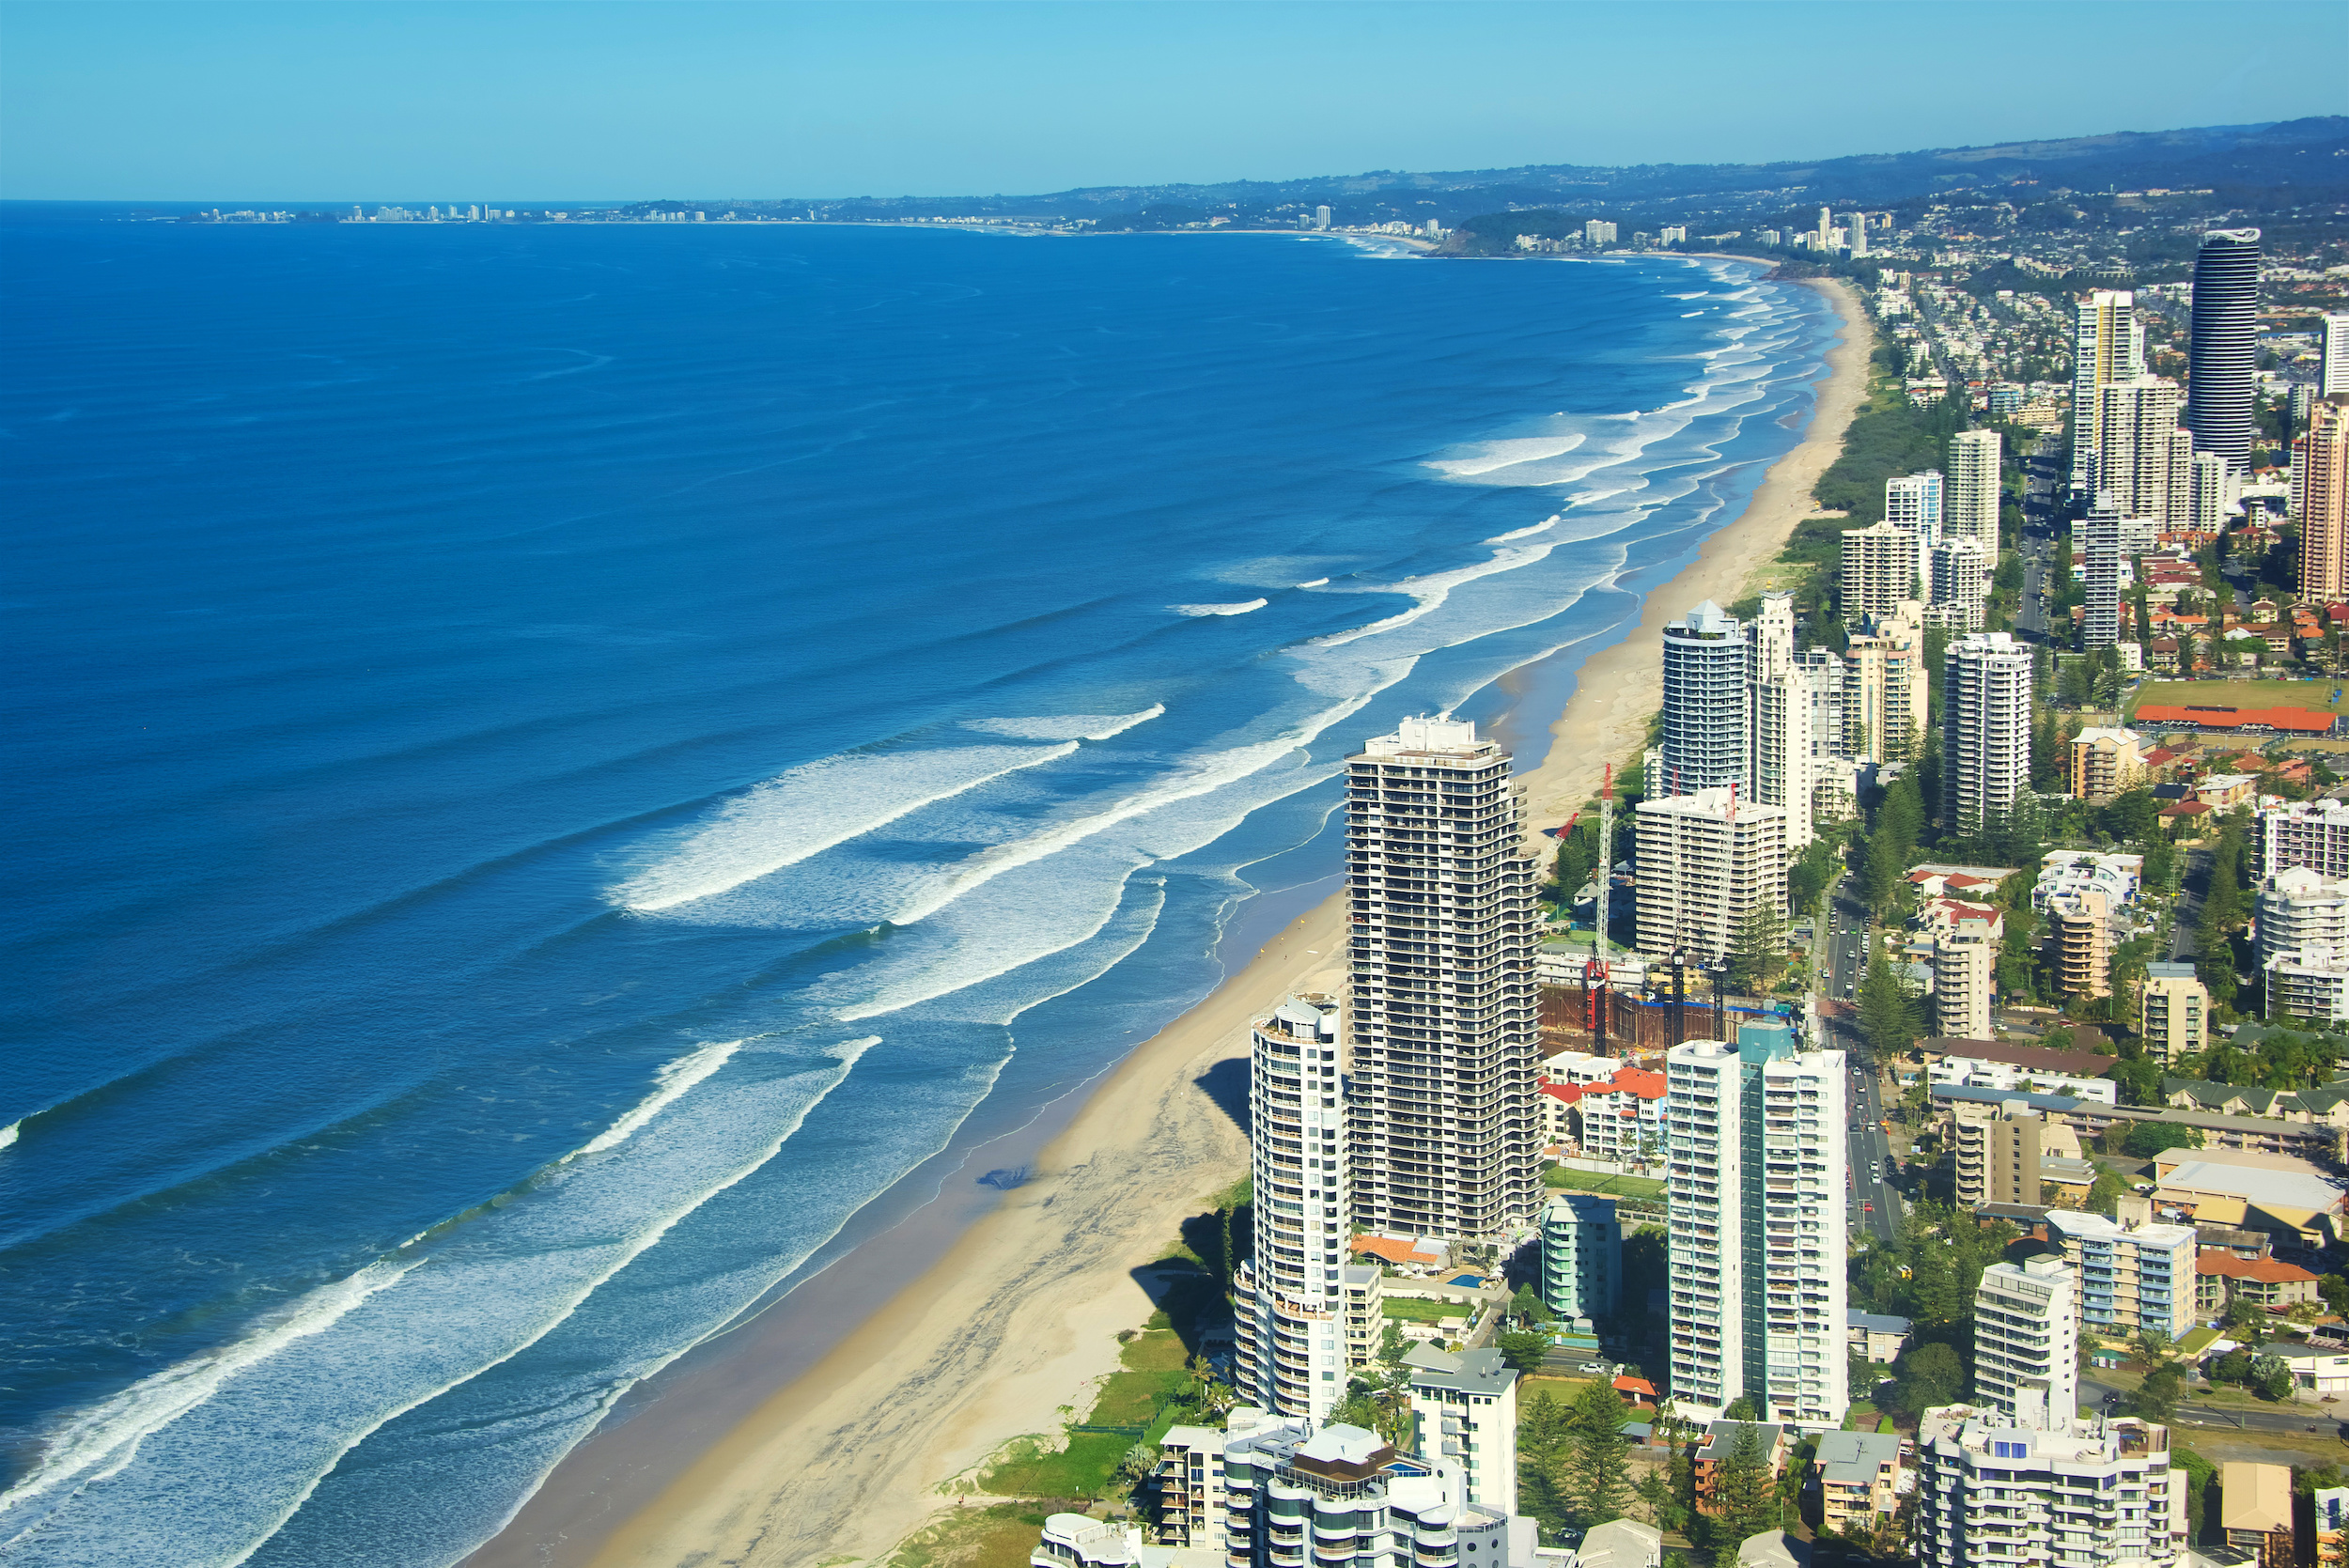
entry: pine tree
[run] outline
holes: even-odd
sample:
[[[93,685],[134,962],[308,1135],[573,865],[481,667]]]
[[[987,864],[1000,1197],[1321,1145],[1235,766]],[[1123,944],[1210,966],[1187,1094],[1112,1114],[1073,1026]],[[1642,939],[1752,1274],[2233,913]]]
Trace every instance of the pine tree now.
[[[1723,1549],[1733,1551],[1746,1540],[1780,1526],[1778,1501],[1758,1424],[1741,1421],[1730,1453],[1721,1466],[1717,1493],[1721,1509],[1712,1534],[1717,1555]]]
[[[1754,995],[1766,994],[1786,969],[1786,924],[1774,903],[1766,899],[1750,908],[1735,935],[1734,962],[1737,984]]]
[[[1624,1517],[1633,1494],[1621,1430],[1629,1416],[1628,1407],[1610,1384],[1595,1382],[1586,1386],[1575,1398],[1569,1415],[1570,1435],[1565,1452],[1563,1488],[1575,1521],[1585,1529]]]

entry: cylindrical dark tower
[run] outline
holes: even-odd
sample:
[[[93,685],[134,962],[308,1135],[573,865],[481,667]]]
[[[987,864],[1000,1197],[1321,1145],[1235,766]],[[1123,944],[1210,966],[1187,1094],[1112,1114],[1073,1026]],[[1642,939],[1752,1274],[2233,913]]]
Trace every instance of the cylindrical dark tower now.
[[[2233,473],[2249,469],[2253,427],[2252,409],[2258,362],[2257,316],[2261,253],[2259,229],[2214,230],[2205,235],[2194,267],[2187,405],[2183,423],[2191,433],[2195,449],[2223,456]]]

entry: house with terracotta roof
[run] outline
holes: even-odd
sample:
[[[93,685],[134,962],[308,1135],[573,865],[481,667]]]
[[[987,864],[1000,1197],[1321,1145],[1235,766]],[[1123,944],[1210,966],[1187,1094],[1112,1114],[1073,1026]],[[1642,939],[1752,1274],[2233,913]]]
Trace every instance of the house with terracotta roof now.
[[[1626,1374],[1614,1377],[1612,1387],[1633,1409],[1652,1409],[1657,1405],[1657,1391],[1652,1383],[1644,1378]]]
[[[2198,1313],[2209,1316],[2222,1315],[2237,1299],[2248,1300],[2265,1310],[2280,1313],[2298,1304],[2319,1300],[2318,1275],[2272,1256],[2246,1259],[2225,1250],[2201,1251],[2196,1261]]]
[[[1448,1250],[1443,1241],[1426,1237],[1404,1237],[1367,1234],[1353,1237],[1350,1250],[1355,1256],[1370,1258],[1394,1266],[1425,1269],[1441,1267],[1447,1260]]]

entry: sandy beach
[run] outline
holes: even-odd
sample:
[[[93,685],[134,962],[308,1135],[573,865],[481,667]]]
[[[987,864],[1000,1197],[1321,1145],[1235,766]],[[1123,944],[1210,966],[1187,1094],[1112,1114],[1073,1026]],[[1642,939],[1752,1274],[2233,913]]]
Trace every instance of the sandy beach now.
[[[678,1568],[691,1564],[841,1564],[880,1557],[949,1500],[940,1490],[1016,1436],[1052,1432],[1116,1364],[1115,1331],[1140,1324],[1150,1306],[1135,1271],[1161,1255],[1182,1219],[1245,1169],[1245,1131],[1203,1085],[1218,1063],[1244,1055],[1247,1023],[1291,989],[1335,986],[1341,912],[1333,897],[1292,923],[1209,997],[1131,1054],[1087,1096],[1037,1160],[1034,1177],[952,1241],[912,1286],[870,1309],[831,1351],[711,1441],[665,1488],[621,1519],[596,1520],[565,1542],[501,1536],[474,1562],[594,1563],[605,1568]],[[1596,789],[1600,767],[1636,746],[1658,700],[1660,628],[1706,597],[1729,603],[1811,509],[1810,494],[1865,393],[1870,333],[1855,295],[1833,282],[1820,283],[1846,323],[1801,443],[1771,469],[1744,515],[1707,538],[1694,562],[1665,585],[1627,584],[1646,593],[1641,619],[1625,639],[1589,657],[1554,734],[1549,762],[1527,773],[1531,829],[1557,824]]]

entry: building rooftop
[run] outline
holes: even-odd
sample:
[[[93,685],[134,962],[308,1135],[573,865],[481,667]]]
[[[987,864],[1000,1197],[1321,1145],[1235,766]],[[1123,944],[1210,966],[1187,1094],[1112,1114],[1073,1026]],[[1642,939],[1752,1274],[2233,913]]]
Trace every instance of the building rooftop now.
[[[1883,1464],[1897,1464],[1902,1438],[1895,1433],[1854,1432],[1837,1431],[1819,1436],[1814,1456],[1824,1481],[1843,1483],[1866,1483],[1874,1481]]]
[[[1945,1056],[2008,1064],[2039,1072],[2085,1078],[2107,1077],[2118,1063],[2119,1058],[2082,1051],[2061,1051],[1994,1041],[1936,1036],[1919,1041],[1919,1050],[1926,1056]]]
[[[2344,1193],[2341,1183],[2321,1175],[2199,1160],[2182,1164],[2159,1179],[2162,1189],[2179,1192],[2202,1192],[2240,1198],[2268,1207],[2280,1207],[2322,1212],[2341,1206]]]
[[[1850,1308],[1846,1313],[1847,1327],[1855,1327],[1874,1332],[1906,1334],[1913,1326],[1910,1319],[1895,1315],[1872,1313]]]
[[[2221,1528],[2231,1530],[2240,1529],[2263,1532],[2292,1529],[2292,1469],[2287,1466],[2228,1461],[2221,1464]]]
[[[1515,1384],[1518,1374],[1507,1366],[1502,1352],[1496,1348],[1471,1349],[1452,1354],[1424,1344],[1416,1346],[1405,1356],[1406,1363],[1414,1369],[1410,1380],[1415,1388],[1442,1388],[1458,1392],[1491,1395],[1504,1391]]]
[[[2305,1269],[2272,1257],[2246,1259],[2228,1251],[2207,1251],[2197,1255],[2196,1269],[2198,1275],[2244,1279],[2265,1283],[2284,1283],[2314,1281],[2319,1277]]]
[[[1766,1457],[1773,1452],[1787,1430],[1780,1424],[1726,1420],[1717,1420],[1710,1423],[1706,1440],[1698,1453],[1698,1458],[1709,1460],[1725,1460],[1735,1446],[1743,1430],[1750,1426],[1759,1434]]]

